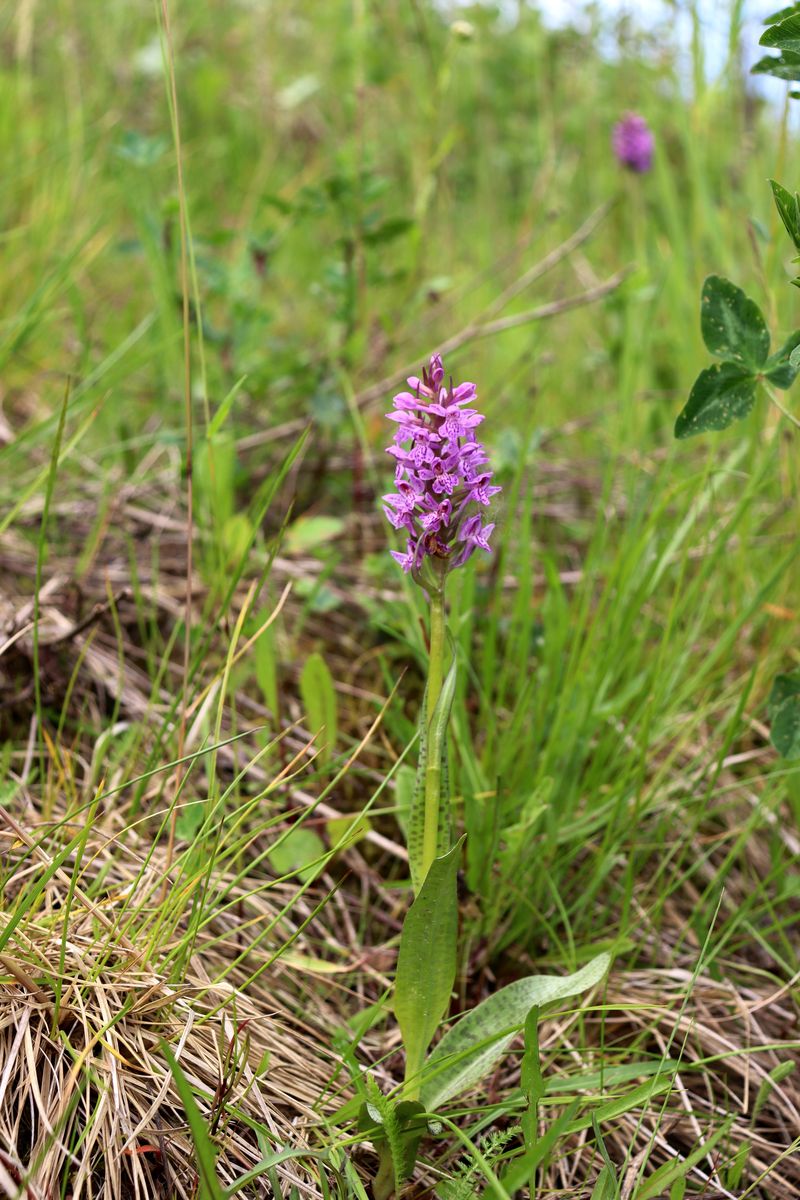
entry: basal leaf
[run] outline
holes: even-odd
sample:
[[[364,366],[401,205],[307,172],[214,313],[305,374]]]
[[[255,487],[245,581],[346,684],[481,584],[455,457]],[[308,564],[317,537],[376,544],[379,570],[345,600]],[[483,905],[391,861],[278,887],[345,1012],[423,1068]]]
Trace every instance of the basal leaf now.
[[[793,384],[800,368],[800,329],[791,335],[780,349],[768,359],[764,367],[764,373],[766,377],[773,385],[782,389],[787,389]]]
[[[305,828],[301,825],[291,828],[268,852],[268,858],[277,875],[287,875],[296,871],[299,879],[304,882],[314,877],[320,867],[320,861],[325,857],[325,846],[314,830]]]
[[[321,654],[315,651],[306,660],[300,678],[300,690],[306,714],[309,730],[318,737],[316,744],[320,752],[320,759],[323,764],[329,762],[333,754],[337,736],[338,710],[334,681],[329,668]]]
[[[703,370],[695,382],[686,405],[677,419],[674,432],[676,438],[683,439],[706,432],[722,430],[748,414],[752,408],[756,397],[756,386],[754,377],[746,370],[732,362],[725,362]]]
[[[800,53],[800,13],[795,12],[776,23],[770,25],[763,34],[760,40],[760,44],[766,47],[780,50],[784,52]]]
[[[286,549],[291,554],[309,554],[338,537],[344,529],[344,520],[334,516],[318,515],[316,516],[301,516],[290,525],[286,534]]]
[[[401,1100],[397,1105],[397,1111],[402,1130],[401,1139],[401,1149],[398,1174],[402,1181],[408,1179],[413,1173],[416,1163],[419,1145],[426,1130],[426,1123],[420,1119],[420,1115],[424,1110],[424,1106],[419,1101],[407,1101]]]
[[[222,527],[234,514],[237,461],[236,445],[232,434],[224,431],[216,437],[198,442],[194,452],[193,465],[193,478],[197,503],[207,515],[207,519],[213,520],[217,527]]]
[[[265,626],[270,614],[266,609],[260,611],[253,622],[257,630],[262,629],[255,645],[254,655],[256,679],[264,700],[274,718],[279,710],[278,674],[279,664],[274,624]]]
[[[427,1059],[421,1098],[429,1112],[438,1108],[485,1076],[505,1051],[532,1008],[572,997],[596,985],[606,973],[610,961],[609,954],[600,954],[580,970],[568,976],[530,976],[510,984],[493,994],[469,1012],[445,1034]]]
[[[462,838],[446,855],[435,859],[404,921],[400,942],[396,974],[394,1009],[400,1028],[406,1053],[406,1079],[411,1083],[407,1099],[418,1099],[419,1076],[427,1049],[448,1007],[456,971],[456,949],[458,922],[456,878],[461,855]]]
[[[709,351],[719,358],[740,363],[754,373],[762,367],[769,353],[770,336],[760,309],[743,291],[730,281],[720,276],[711,275],[704,282],[701,300],[701,329],[704,341]]]

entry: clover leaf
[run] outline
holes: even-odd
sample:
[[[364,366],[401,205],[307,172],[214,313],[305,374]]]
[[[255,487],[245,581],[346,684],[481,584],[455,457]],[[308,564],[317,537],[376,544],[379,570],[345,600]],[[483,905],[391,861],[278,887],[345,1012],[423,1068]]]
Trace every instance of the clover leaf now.
[[[774,355],[770,356],[770,335],[760,308],[740,288],[721,276],[711,275],[704,282],[701,303],[701,332],[708,350],[723,361],[703,370],[696,380],[686,404],[676,421],[675,436],[681,440],[701,433],[721,430],[748,415],[755,403],[758,383],[767,381],[776,387],[787,389],[793,383],[800,369],[800,331],[796,331]],[[800,237],[800,205],[798,211],[798,233]]]

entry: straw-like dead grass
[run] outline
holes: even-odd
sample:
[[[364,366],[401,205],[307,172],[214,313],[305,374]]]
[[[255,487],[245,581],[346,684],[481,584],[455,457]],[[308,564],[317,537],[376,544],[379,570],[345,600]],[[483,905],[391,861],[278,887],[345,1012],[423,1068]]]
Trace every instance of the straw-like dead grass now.
[[[161,963],[165,953],[183,936],[192,906],[156,950],[148,930],[165,877],[164,853],[158,850],[143,867],[136,852],[125,851],[99,827],[90,831],[81,853],[53,854],[53,835],[45,836],[31,811],[17,818],[0,809],[0,849],[5,870],[0,999],[0,1195],[48,1199],[60,1195],[67,1178],[71,1197],[188,1197],[197,1193],[197,1161],[184,1107],[162,1047],[170,1047],[201,1106],[218,1151],[217,1171],[226,1186],[260,1162],[268,1152],[253,1132],[253,1122],[270,1131],[276,1145],[304,1145],[303,1125],[310,1120],[331,1071],[323,1001],[301,1008],[301,991],[274,970],[264,977],[257,970],[270,954],[264,947],[252,962],[235,926],[244,917],[251,940],[275,920],[277,906],[263,896],[263,881],[239,881],[240,905],[210,926],[208,952],[200,940],[176,983]],[[284,1177],[308,1180],[290,1161],[279,1168]]]

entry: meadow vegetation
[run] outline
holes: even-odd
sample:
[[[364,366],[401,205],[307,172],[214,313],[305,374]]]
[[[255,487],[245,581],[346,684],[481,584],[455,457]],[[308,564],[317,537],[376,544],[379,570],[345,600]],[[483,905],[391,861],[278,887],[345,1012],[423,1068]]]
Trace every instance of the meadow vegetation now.
[[[789,111],[766,103],[741,65],[741,4],[731,3],[728,62],[710,77],[701,32],[683,48],[666,20],[646,31],[595,14],[584,28],[547,29],[534,5],[448,9],[425,0],[159,1],[21,0],[0,17],[0,365],[0,1197],[83,1198],[370,1197],[378,1163],[356,1101],[393,1093],[404,1069],[390,1004],[399,933],[411,890],[404,839],[425,663],[425,599],[393,563],[379,497],[392,486],[386,417],[396,385],[440,349],[456,378],[477,381],[501,503],[492,556],[475,555],[452,580],[449,620],[461,661],[451,726],[451,769],[458,830],[465,833],[457,978],[448,1023],[505,984],[537,972],[565,976],[607,951],[612,969],[588,994],[552,1004],[507,1045],[488,1077],[443,1104],[404,1195],[594,1200],[800,1197],[798,767],[770,746],[766,703],[775,675],[798,666],[798,432],[766,403],[722,437],[674,441],[673,424],[706,357],[699,329],[700,288],[710,271],[731,277],[760,304],[777,344],[800,323],[788,248],[766,179],[800,186]],[[626,173],[611,154],[611,127],[629,109],[645,114],[657,141],[652,172]]]

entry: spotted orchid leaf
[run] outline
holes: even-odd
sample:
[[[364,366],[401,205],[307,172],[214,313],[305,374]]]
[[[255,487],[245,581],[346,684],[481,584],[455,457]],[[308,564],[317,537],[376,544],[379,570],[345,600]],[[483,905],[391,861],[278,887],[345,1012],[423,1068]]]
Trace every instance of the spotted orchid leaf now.
[[[463,837],[447,854],[434,860],[417,896],[406,915],[400,941],[395,983],[394,1010],[401,1032],[406,1053],[406,1079],[409,1085],[408,1100],[417,1099],[420,1074],[428,1047],[448,1007],[455,978],[458,913],[456,878],[461,856]]]
[[[534,975],[516,981],[497,991],[468,1013],[446,1033],[427,1059],[421,1098],[429,1112],[437,1109],[487,1075],[507,1049],[516,1034],[523,1026],[532,1008],[560,1001],[582,993],[600,982],[606,973],[610,963],[609,955],[604,953],[597,956],[578,971],[568,976],[552,976]]]

